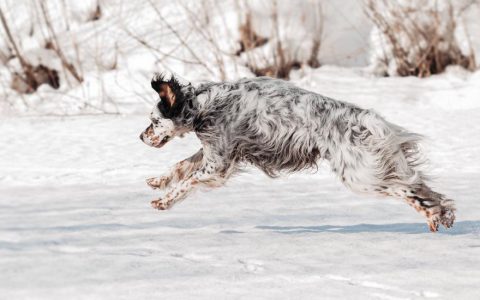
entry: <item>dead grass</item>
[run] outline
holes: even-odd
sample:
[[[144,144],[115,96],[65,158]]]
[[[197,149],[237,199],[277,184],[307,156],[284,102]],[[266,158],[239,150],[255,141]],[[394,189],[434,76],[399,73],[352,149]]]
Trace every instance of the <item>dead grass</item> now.
[[[389,60],[394,60],[396,73],[401,76],[412,76],[425,77],[443,72],[448,65],[459,65],[469,70],[475,70],[476,61],[472,50],[469,55],[462,53],[454,33],[457,26],[457,20],[452,3],[448,2],[446,7],[440,9],[437,2],[420,0],[416,2],[414,7],[410,6],[399,5],[397,1],[383,0],[365,0],[366,14],[380,31],[385,40],[385,63],[389,64]]]
[[[314,37],[312,38],[310,52],[306,61],[301,59],[298,50],[301,45],[292,45],[281,32],[286,29],[289,25],[279,18],[278,10],[278,4],[276,0],[272,0],[267,6],[270,10],[270,21],[272,25],[272,30],[268,37],[261,36],[254,27],[252,20],[252,12],[249,7],[247,2],[244,3],[240,13],[244,15],[244,22],[239,26],[240,36],[240,48],[237,54],[245,53],[246,61],[246,66],[257,76],[266,76],[287,79],[289,78],[291,70],[301,68],[305,63],[311,67],[316,68],[320,66],[320,62],[318,57],[321,47],[321,40],[323,29],[323,16],[320,4],[317,2],[310,7],[315,14],[315,21],[316,25]],[[270,43],[271,52],[267,54],[253,50],[263,46],[268,43]]]

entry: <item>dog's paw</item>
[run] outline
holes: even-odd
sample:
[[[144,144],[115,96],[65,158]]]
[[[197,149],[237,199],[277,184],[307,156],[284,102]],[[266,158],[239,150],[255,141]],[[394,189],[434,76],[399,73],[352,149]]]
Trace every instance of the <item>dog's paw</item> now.
[[[147,185],[151,187],[153,189],[162,189],[166,187],[168,185],[169,181],[169,177],[165,176],[161,176],[163,177],[156,177],[150,178],[146,180]]]
[[[170,206],[168,202],[161,201],[163,200],[161,199],[157,199],[159,200],[155,200],[151,201],[151,206],[156,209],[161,210],[167,210]]]
[[[454,208],[450,206],[451,207],[442,207],[442,210],[441,215],[439,219],[440,223],[446,228],[448,228],[452,227],[455,220],[455,210]]]
[[[451,205],[447,205],[449,206],[442,206],[440,212],[436,214],[429,218],[428,223],[430,230],[430,231],[434,232],[438,231],[439,225],[443,225],[447,229],[452,227],[455,220],[455,210],[453,206]]]

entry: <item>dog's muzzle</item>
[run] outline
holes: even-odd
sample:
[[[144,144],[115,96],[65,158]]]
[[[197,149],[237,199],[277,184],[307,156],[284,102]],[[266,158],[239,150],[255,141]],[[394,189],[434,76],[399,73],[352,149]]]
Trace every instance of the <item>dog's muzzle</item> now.
[[[165,136],[162,140],[157,136],[155,136],[154,132],[153,127],[151,124],[145,131],[141,133],[139,137],[141,141],[148,145],[152,147],[160,148],[168,142],[171,138],[170,136]]]

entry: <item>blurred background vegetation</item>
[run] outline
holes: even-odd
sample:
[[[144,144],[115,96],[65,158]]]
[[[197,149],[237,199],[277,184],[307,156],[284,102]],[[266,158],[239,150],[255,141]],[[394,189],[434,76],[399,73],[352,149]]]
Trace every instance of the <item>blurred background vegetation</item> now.
[[[227,80],[248,76],[268,76],[289,79],[293,71],[320,68],[326,64],[360,69],[369,76],[411,76],[426,77],[444,72],[449,65],[457,65],[469,71],[476,71],[480,46],[480,4],[478,0],[451,1],[447,0],[348,0],[344,1],[312,0],[234,0],[218,1],[88,0],[84,1],[64,0],[5,0],[0,3],[1,36],[0,45],[0,84],[2,99],[0,107],[4,113],[30,112],[67,114],[71,112],[116,113],[135,110],[139,103],[149,104],[147,83],[152,72],[159,70],[175,71],[194,81],[209,80]]]

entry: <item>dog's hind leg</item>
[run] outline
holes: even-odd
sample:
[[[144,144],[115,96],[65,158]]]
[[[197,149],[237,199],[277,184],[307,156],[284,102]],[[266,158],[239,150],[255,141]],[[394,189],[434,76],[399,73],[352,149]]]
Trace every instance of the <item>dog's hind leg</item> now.
[[[436,232],[441,223],[446,229],[452,227],[455,219],[455,212],[454,201],[447,198],[443,195],[433,191],[420,179],[415,180],[415,183],[407,182],[401,182],[387,178],[383,179],[379,178],[375,180],[373,176],[369,177],[367,170],[358,169],[354,171],[346,167],[341,178],[343,183],[349,188],[355,192],[361,193],[374,194],[380,196],[387,196],[405,200],[408,204],[414,208],[426,218],[430,231]],[[372,168],[371,176],[376,174]]]
[[[427,222],[432,233],[437,231],[440,224],[448,228],[452,226],[455,219],[455,213],[454,202],[442,195],[431,190],[425,183],[426,176],[421,172],[422,159],[418,147],[419,136],[405,131],[373,115],[369,123],[361,128],[351,127],[351,133],[347,132],[344,136],[348,137],[342,143],[338,143],[331,153],[330,161],[332,168],[347,187],[356,192],[374,194],[382,196],[390,196],[404,200],[427,218]]]
[[[176,183],[191,175],[195,171],[201,166],[203,155],[203,150],[201,149],[196,153],[190,157],[177,163],[168,174],[163,176],[159,177],[150,178],[146,180],[147,184],[154,189],[164,189],[171,185]]]

